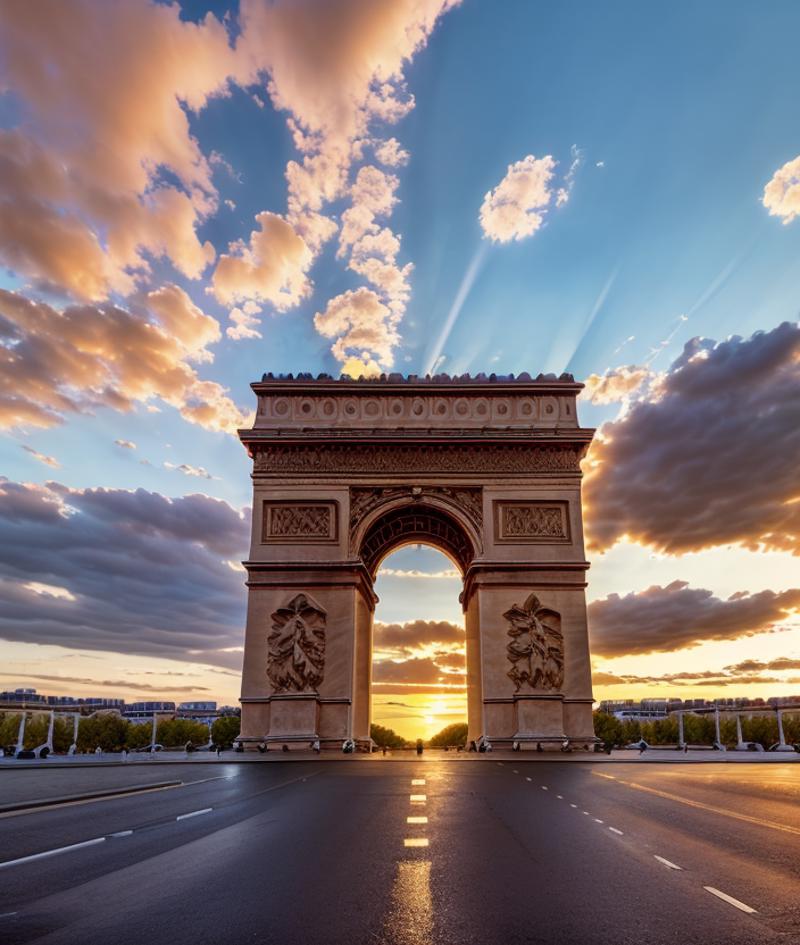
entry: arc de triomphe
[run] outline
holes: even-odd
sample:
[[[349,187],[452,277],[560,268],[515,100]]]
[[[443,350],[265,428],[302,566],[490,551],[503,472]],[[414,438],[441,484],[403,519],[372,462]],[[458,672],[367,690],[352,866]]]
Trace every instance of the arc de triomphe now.
[[[370,379],[267,375],[252,387],[259,399],[254,426],[239,433],[253,460],[252,549],[247,563],[249,597],[242,686],[242,743],[248,748],[261,741],[305,748],[317,738],[324,747],[340,747],[345,738],[369,742],[373,615],[377,601],[372,585],[385,555],[405,544],[427,543],[443,551],[463,574],[462,602],[466,632],[469,738],[499,746],[556,747],[566,738],[579,745],[592,742],[592,698],[585,600],[585,572],[579,464],[595,431],[579,427],[575,399],[582,387],[571,376],[515,377],[385,377]]]

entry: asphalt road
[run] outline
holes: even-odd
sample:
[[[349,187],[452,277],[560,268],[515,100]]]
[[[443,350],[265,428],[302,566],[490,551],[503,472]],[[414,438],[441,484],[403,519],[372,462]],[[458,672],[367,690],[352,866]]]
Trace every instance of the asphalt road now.
[[[457,760],[330,762],[215,766],[187,772],[185,766],[158,766],[152,780],[194,779],[183,786],[0,818],[0,943],[37,942],[59,945],[140,945],[216,943],[293,945],[383,943],[394,945],[521,943],[751,945],[800,942],[800,767],[789,765],[585,765],[464,758]],[[35,855],[94,840],[92,844],[42,857]],[[94,789],[102,787],[105,768],[92,772]]]

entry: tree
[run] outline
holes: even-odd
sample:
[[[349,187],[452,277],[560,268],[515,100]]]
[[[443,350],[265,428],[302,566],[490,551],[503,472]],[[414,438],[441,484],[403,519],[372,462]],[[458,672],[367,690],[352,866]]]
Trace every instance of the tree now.
[[[594,731],[595,735],[603,741],[606,750],[612,749],[622,743],[622,723],[614,716],[605,712],[595,711],[593,715]]]
[[[452,747],[456,747],[465,745],[467,739],[468,729],[467,723],[455,723],[447,726],[431,738],[429,742],[430,747],[437,748]]]
[[[406,744],[406,740],[392,729],[376,724],[371,724],[370,733],[373,741],[380,747],[395,748],[403,748]]]
[[[238,736],[240,732],[240,718],[236,716],[224,716],[215,720],[211,728],[212,739],[215,744],[226,746],[231,745]]]
[[[181,747],[190,742],[197,747],[207,744],[209,739],[209,731],[207,726],[203,723],[188,719],[174,718],[161,720],[157,725],[156,741],[166,747]]]

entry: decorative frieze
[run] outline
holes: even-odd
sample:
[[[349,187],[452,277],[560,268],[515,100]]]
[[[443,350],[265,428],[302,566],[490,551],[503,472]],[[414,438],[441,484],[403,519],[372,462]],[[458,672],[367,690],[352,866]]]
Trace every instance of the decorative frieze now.
[[[275,501],[265,500],[263,506],[262,542],[295,542],[310,541],[335,542],[337,538],[337,503],[330,501],[298,502],[292,501]]]
[[[412,473],[435,473],[468,474],[494,473],[523,475],[578,473],[583,450],[572,447],[541,447],[524,444],[485,444],[478,448],[468,445],[428,444],[364,445],[327,444],[318,446],[253,444],[255,474],[359,474],[382,473],[393,475]]]
[[[498,501],[494,502],[496,540],[501,543],[553,543],[566,542],[570,540],[569,528],[568,503],[559,501],[555,502]]]
[[[267,426],[285,428],[308,427],[401,427],[412,428],[436,426],[463,427],[551,427],[556,424],[577,426],[574,390],[557,396],[551,393],[508,395],[481,390],[475,392],[465,391],[395,394],[366,392],[362,394],[309,394],[273,393],[260,395],[255,427]]]
[[[508,634],[511,639],[507,646],[507,657],[512,665],[507,675],[514,682],[516,693],[525,687],[531,690],[561,690],[564,682],[564,653],[560,614],[542,606],[537,596],[532,593],[522,606],[515,604],[502,616],[509,623]]]

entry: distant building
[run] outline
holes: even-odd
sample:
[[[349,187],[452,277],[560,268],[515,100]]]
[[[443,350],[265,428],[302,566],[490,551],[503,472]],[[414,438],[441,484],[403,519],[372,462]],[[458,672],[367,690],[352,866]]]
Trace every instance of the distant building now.
[[[692,698],[688,699],[675,698],[631,700],[604,700],[599,703],[598,710],[613,716],[621,720],[650,721],[667,718],[669,714],[678,711],[688,711],[702,713],[714,712],[717,708],[722,711],[751,708],[756,709],[785,707],[800,708],[800,696],[773,697],[768,699],[743,697],[720,697],[713,699]]]

